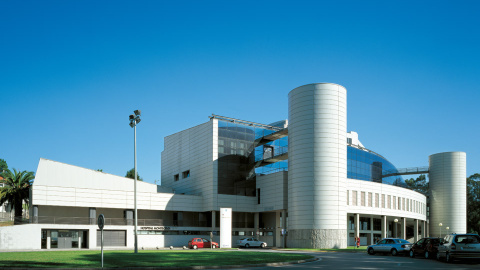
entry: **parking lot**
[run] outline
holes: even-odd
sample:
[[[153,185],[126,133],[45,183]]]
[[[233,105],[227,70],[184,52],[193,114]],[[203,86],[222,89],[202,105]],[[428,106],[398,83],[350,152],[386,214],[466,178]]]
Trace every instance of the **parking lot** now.
[[[402,256],[396,256],[376,254],[372,256],[367,254],[366,252],[347,252],[322,252],[318,253],[308,253],[320,259],[310,263],[291,265],[279,267],[273,267],[251,268],[249,269],[428,269],[480,269],[480,260],[473,260],[457,261],[453,263],[446,263],[445,261],[429,260],[421,258],[413,258]]]

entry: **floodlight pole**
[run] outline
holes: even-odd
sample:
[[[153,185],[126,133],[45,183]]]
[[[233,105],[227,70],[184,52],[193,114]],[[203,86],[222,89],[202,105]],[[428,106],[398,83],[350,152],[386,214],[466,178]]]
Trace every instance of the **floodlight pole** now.
[[[138,253],[138,240],[137,227],[138,223],[137,210],[137,176],[138,178],[137,171],[137,162],[136,141],[136,126],[141,120],[140,118],[141,112],[140,110],[136,110],[135,109],[134,114],[129,116],[130,122],[130,126],[135,129],[134,130],[134,174],[135,172],[134,181],[134,253]]]
[[[135,230],[134,237],[135,238],[134,245],[134,253],[138,253],[138,244],[137,225],[137,176],[137,161],[136,142],[136,123],[135,121],[134,128],[134,169],[135,173],[134,182],[134,232]]]

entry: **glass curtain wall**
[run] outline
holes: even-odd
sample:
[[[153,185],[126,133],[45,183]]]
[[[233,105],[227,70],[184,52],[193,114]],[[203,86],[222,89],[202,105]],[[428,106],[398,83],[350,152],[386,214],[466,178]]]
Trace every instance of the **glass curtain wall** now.
[[[373,153],[367,152],[351,146],[347,146],[347,177],[351,179],[370,181],[387,184],[405,187],[406,186],[404,180],[401,176],[393,176],[382,178],[382,174],[391,173],[397,171],[396,167],[386,159]]]
[[[287,161],[282,161],[264,166],[260,166],[261,160],[281,154],[286,153],[288,146],[288,138],[286,137],[264,144],[260,144],[260,138],[275,132],[275,130],[231,121],[219,120],[218,123],[218,194],[249,196],[256,196],[256,178],[257,174],[266,174],[287,169],[288,165]]]

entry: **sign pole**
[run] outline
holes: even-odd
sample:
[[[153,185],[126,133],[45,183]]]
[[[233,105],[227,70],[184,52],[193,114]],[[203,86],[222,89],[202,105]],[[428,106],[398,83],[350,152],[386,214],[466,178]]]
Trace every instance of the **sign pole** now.
[[[105,222],[105,219],[103,214],[100,214],[98,218],[98,226],[101,232],[101,266],[103,269],[104,265],[103,246],[104,243],[103,230]]]

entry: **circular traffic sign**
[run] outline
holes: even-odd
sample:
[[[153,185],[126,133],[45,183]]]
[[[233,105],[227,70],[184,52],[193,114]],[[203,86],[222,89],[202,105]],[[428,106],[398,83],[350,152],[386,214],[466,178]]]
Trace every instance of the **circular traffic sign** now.
[[[105,218],[103,214],[100,214],[98,218],[98,226],[100,230],[103,230],[105,222]]]

